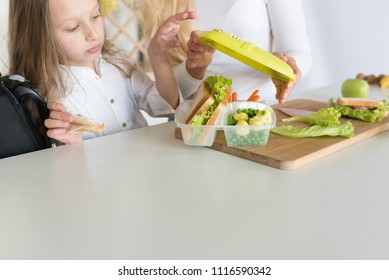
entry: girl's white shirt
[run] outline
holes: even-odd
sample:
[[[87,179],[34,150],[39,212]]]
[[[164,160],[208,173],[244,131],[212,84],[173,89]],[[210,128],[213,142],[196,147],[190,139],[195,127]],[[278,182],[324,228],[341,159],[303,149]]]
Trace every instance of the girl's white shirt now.
[[[301,0],[197,0],[194,9],[198,15],[196,30],[207,31],[217,28],[229,34],[233,34],[269,52],[277,50],[295,58],[297,64],[301,71],[303,76],[307,74],[311,66],[311,50],[306,30],[303,9]],[[246,99],[254,90],[259,89],[261,98],[269,104],[273,104],[277,102],[275,98],[276,89],[271,81],[270,77],[216,50],[211,64],[207,70],[206,75],[223,75],[233,80],[232,88],[238,93],[238,99]],[[174,68],[176,77],[184,97],[190,96],[199,85],[199,81],[193,78],[187,73],[185,63],[182,63]]]
[[[103,133],[98,135],[86,132],[84,134],[84,139],[121,132],[126,130],[144,127],[148,125],[146,120],[140,111],[143,110],[153,117],[164,116],[170,116],[174,113],[174,109],[160,96],[153,81],[142,71],[134,68],[130,78],[125,77],[117,68],[100,57],[95,65],[96,73],[92,68],[74,66],[66,67],[62,66],[65,74],[68,91],[67,95],[59,101],[65,105],[69,112],[82,115],[98,122],[102,122],[106,125]],[[183,99],[180,95],[180,101]]]

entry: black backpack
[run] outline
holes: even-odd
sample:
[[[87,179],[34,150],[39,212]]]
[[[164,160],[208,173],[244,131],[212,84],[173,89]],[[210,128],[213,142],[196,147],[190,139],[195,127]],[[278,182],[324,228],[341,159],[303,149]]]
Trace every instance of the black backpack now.
[[[0,159],[3,158],[30,152],[39,150],[55,146],[55,142],[46,135],[47,129],[44,125],[44,120],[49,117],[50,112],[45,101],[39,94],[34,87],[29,84],[23,77],[17,75],[13,76],[0,76]]]

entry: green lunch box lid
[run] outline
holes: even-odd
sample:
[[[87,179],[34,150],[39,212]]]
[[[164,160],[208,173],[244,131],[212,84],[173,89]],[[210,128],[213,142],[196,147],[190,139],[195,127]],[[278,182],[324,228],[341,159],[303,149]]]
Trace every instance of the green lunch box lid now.
[[[249,42],[244,41],[233,35],[229,35],[219,30],[216,29],[211,31],[201,33],[199,37],[200,41],[252,67],[257,70],[269,75],[274,78],[288,82],[295,81],[296,76],[290,66],[279,58]]]

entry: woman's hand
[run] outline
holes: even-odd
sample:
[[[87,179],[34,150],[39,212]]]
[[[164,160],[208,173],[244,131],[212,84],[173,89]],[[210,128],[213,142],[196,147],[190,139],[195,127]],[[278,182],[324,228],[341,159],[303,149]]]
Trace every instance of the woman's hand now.
[[[279,102],[280,104],[284,103],[287,98],[301,77],[301,72],[296,63],[294,59],[294,58],[289,56],[284,53],[276,52],[272,53],[281,59],[289,65],[292,69],[296,76],[296,79],[292,82],[287,82],[272,78],[272,80],[276,88],[276,98]]]
[[[49,118],[45,120],[44,125],[48,128],[47,135],[51,138],[59,141],[66,144],[70,144],[82,141],[83,137],[82,132],[69,132],[67,129],[73,119],[72,114],[65,112],[65,107],[60,103],[50,101],[52,102],[48,102],[48,107],[50,110],[50,114]]]
[[[191,31],[190,38],[187,43],[188,50],[187,53],[187,58],[186,67],[189,74],[193,77],[197,79],[202,79],[205,74],[206,70],[208,66],[212,61],[213,56],[215,49],[206,45],[201,43],[199,40],[200,31]]]

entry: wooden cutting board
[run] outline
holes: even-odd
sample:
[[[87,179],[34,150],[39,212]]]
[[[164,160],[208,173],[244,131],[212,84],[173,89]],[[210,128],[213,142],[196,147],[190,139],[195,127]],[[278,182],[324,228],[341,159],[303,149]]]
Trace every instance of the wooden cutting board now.
[[[353,123],[355,131],[355,136],[350,139],[342,137],[333,137],[327,136],[312,138],[293,139],[270,133],[269,139],[266,146],[254,147],[229,147],[226,143],[223,131],[218,131],[214,144],[210,148],[226,153],[273,167],[286,170],[295,169],[363,140],[389,129],[389,116],[381,122],[371,123],[346,118],[342,118],[342,123],[349,120]],[[281,105],[279,104],[272,106],[277,116],[277,126],[283,125],[282,119],[288,117],[287,115],[278,110],[278,108],[285,107],[307,110],[316,111],[321,108],[328,107],[327,103],[308,99],[297,99],[288,101]],[[176,127],[175,132],[175,138],[182,139],[181,130]],[[292,124],[302,126],[299,122]]]

